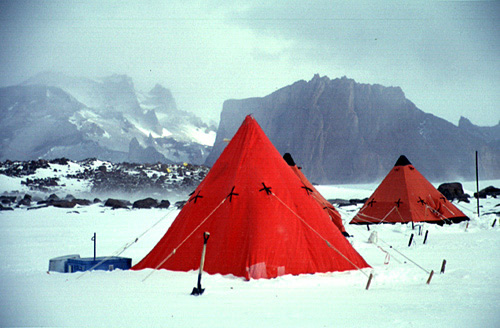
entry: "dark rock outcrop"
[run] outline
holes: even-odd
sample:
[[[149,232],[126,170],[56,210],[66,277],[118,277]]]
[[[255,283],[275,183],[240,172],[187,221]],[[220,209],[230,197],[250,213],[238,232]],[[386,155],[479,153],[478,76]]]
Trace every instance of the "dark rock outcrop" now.
[[[0,205],[0,211],[15,210],[11,207],[2,205],[1,203]]]
[[[493,186],[489,186],[479,191],[479,198],[485,198],[488,196],[495,198],[498,196],[500,196],[500,189]],[[474,193],[474,197],[477,198],[478,193]]]
[[[92,203],[91,201],[86,199],[81,199],[75,198],[71,200],[73,201],[72,202],[76,204],[76,205],[85,206],[91,205]]]
[[[76,206],[76,203],[72,201],[68,201],[68,200],[63,199],[61,200],[56,200],[49,203],[47,204],[50,205],[60,208],[72,208]]]
[[[158,202],[156,199],[150,198],[146,198],[134,202],[133,204],[133,208],[146,209],[155,208],[158,206]]]
[[[232,138],[246,115],[252,114],[281,154],[290,152],[309,180],[318,183],[348,183],[373,181],[384,177],[401,154],[405,154],[428,180],[442,180],[474,176],[474,151],[479,150],[481,170],[484,178],[499,178],[500,148],[494,148],[482,138],[471,134],[440,118],[419,109],[408,99],[399,87],[386,87],[379,85],[361,84],[345,77],[333,80],[315,75],[311,81],[299,81],[283,88],[265,97],[225,101],[214,147],[205,164],[211,166],[220,155],[226,144],[223,140]]]
[[[454,183],[445,183],[441,184],[438,188],[438,191],[442,193],[449,201],[452,201],[456,199],[459,201],[469,202],[469,195],[464,193],[463,189],[462,184],[457,182],[452,182]]]
[[[26,195],[17,203],[17,207],[22,206],[31,206],[32,196],[28,194],[24,194]]]
[[[108,207],[112,207],[114,209],[123,208],[128,209],[130,205],[130,202],[123,200],[108,198],[104,205],[104,206]]]
[[[166,200],[162,200],[158,206],[156,207],[158,208],[162,208],[166,209],[170,207],[170,201]]]
[[[188,201],[178,201],[174,204],[178,209],[182,209],[183,207],[187,202]]]
[[[17,199],[17,197],[15,196],[0,196],[0,203],[3,204],[8,205],[15,202]]]

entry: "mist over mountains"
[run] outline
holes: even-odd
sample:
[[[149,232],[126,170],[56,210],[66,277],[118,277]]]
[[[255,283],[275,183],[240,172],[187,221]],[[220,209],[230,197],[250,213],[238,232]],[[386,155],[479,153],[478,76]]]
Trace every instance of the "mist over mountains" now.
[[[20,85],[0,88],[0,161],[8,159],[13,160],[50,159],[64,157],[74,160],[93,158],[114,162],[153,163],[174,163],[185,162],[211,166],[227,144],[223,139],[231,139],[246,115],[253,114],[273,143],[281,153],[289,152],[311,181],[318,183],[338,183],[369,182],[383,177],[402,153],[430,180],[443,180],[474,177],[475,150],[479,151],[481,178],[500,178],[500,124],[489,127],[478,127],[462,116],[458,126],[419,109],[405,95],[401,88],[358,83],[346,77],[333,79],[316,75],[309,81],[301,80],[261,98],[233,99],[224,102],[218,129],[213,124],[209,125],[193,114],[178,109],[174,98],[167,88],[157,85],[147,93],[135,89],[132,79],[125,75],[114,75],[98,79],[69,76],[57,73],[45,72],[31,78]]]
[[[21,84],[0,89],[0,159],[22,160],[64,157],[76,160],[95,158],[117,162],[126,161],[156,163],[187,162],[199,165],[204,162],[212,146],[215,136],[215,125],[210,126],[191,113],[178,110],[174,98],[169,90],[160,85],[145,93],[135,90],[131,77],[123,75],[114,75],[98,79],[72,77],[57,73],[46,72],[37,75]]]
[[[324,183],[368,182],[384,177],[400,155],[404,154],[429,180],[440,180],[463,178],[473,178],[475,173],[475,150],[479,151],[481,178],[500,178],[500,146],[499,125],[492,127],[476,127],[463,117],[458,127],[447,121],[419,109],[408,99],[399,87],[386,87],[379,85],[361,84],[345,77],[333,80],[316,75],[309,81],[299,81],[280,89],[265,97],[225,101],[214,147],[205,164],[212,165],[225,147],[224,139],[231,138],[247,114],[252,114],[281,153],[290,152],[312,182]]]

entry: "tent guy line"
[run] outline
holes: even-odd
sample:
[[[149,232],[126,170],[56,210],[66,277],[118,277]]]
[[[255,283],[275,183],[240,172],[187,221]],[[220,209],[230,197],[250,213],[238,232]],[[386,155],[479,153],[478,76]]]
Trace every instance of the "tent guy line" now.
[[[402,253],[393,246],[389,244],[379,236],[378,235],[378,240],[382,241],[385,244],[391,249],[398,253],[398,254],[411,262],[428,274],[431,272],[427,270],[422,267]],[[368,236],[360,229],[354,225],[351,227],[366,238],[368,239]],[[383,252],[387,254],[391,254],[386,250],[384,249],[377,243],[371,243],[376,246]],[[395,258],[394,259],[400,263],[402,263],[400,261]],[[338,210],[342,211],[341,209]]]
[[[378,240],[382,241],[385,245],[386,245],[392,250],[393,250],[403,257],[428,274],[430,274],[430,271],[424,268],[397,249],[378,236]],[[388,251],[384,250],[381,246],[376,243],[371,243],[381,249],[384,253],[386,253],[390,254]],[[362,234],[360,230],[358,228],[354,227],[353,228]]]
[[[383,224],[386,219],[396,208],[397,207],[393,207],[380,221],[377,225]],[[378,218],[361,213],[357,214],[360,216],[366,217],[372,219],[379,220],[379,218]],[[366,220],[361,219],[363,218],[359,218],[360,221],[363,221],[368,223],[372,221]],[[402,222],[406,223],[402,217],[401,216]]]
[[[222,206],[229,197],[229,194],[227,197],[222,200],[216,208],[214,208],[210,214],[203,219],[197,227],[190,232],[186,238],[179,243],[172,251],[172,252],[165,257],[142,281],[143,282],[148,279],[151,275],[169,259],[176,253],[177,249],[181,247],[202,225],[215,213],[220,206]]]
[[[348,259],[345,255],[336,248],[325,238],[316,230],[312,227],[302,218],[295,212],[275,194],[271,191],[271,195],[273,196],[283,205],[299,219],[304,225],[310,229],[323,240],[326,244],[340,255],[347,261],[351,264],[358,270],[364,274],[365,276],[369,278],[369,275],[366,273],[354,263]],[[372,270],[373,272],[373,267]]]
[[[103,263],[112,258],[116,256],[119,256],[129,248],[137,243],[139,240],[141,238],[151,230],[157,225],[172,214],[175,210],[174,208],[167,210],[170,211],[166,214],[156,222],[150,227],[143,232],[137,237],[134,240],[127,243],[121,248],[115,251],[112,255],[105,257],[99,262],[86,271],[82,272],[77,278],[76,276],[76,280],[79,279],[99,266]]]

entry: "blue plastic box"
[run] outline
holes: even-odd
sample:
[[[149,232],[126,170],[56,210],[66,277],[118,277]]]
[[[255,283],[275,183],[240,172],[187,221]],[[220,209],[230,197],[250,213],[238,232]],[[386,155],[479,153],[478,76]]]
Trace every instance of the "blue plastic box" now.
[[[73,272],[93,270],[100,270],[111,271],[115,269],[127,270],[131,268],[132,258],[116,257],[112,257],[96,257],[94,261],[94,257],[88,258],[76,258],[68,259],[67,262],[68,272]]]

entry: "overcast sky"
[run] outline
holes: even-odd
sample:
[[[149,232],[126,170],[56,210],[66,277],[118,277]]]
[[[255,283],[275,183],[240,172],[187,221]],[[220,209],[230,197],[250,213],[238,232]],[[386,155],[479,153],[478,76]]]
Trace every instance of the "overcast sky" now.
[[[0,0],[0,86],[16,85],[37,73],[48,70],[86,77],[100,77],[115,73],[131,75],[137,89],[147,91],[158,82],[171,90],[180,109],[195,111],[202,118],[218,120],[224,99],[263,96],[301,79],[310,80],[315,73],[332,78],[347,76],[361,83],[376,83],[388,86],[400,86],[408,98],[421,109],[456,123],[461,115],[480,125],[495,125],[500,119],[500,2],[362,1],[237,1],[189,1],[185,0],[151,1],[8,1]]]

